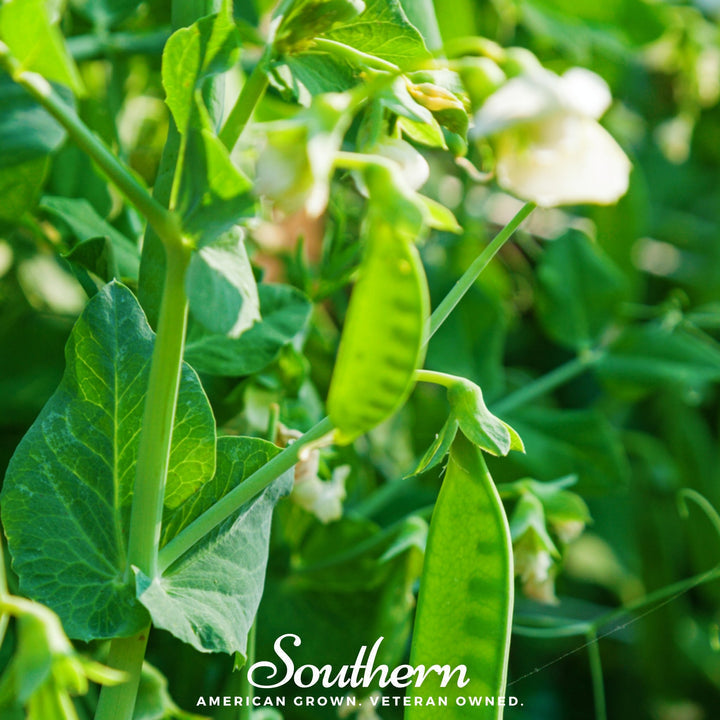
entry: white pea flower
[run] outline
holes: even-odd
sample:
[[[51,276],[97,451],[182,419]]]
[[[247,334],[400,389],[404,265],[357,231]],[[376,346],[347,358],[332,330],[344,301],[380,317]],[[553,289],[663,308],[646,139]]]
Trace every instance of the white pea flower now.
[[[585,522],[581,520],[562,520],[564,521],[552,522],[553,528],[558,537],[563,543],[568,544],[578,538],[582,533],[585,527]]]
[[[350,471],[350,466],[342,466],[335,469],[330,480],[326,481],[321,480],[317,475],[319,456],[318,450],[312,450],[306,461],[302,461],[296,466],[295,477],[295,482],[291,496],[291,500],[304,509],[316,516],[319,521],[324,524],[340,519],[343,511],[343,501],[346,496],[345,483]]]
[[[310,218],[319,217],[324,211],[328,200],[330,179],[336,154],[352,118],[351,112],[352,98],[350,94],[329,93],[315,97],[311,106],[303,110],[294,118],[267,123],[264,127],[266,141],[257,163],[256,192],[273,201],[278,208],[290,215],[304,208]]]
[[[573,67],[561,77],[543,68],[512,78],[489,97],[475,116],[472,136],[476,138],[493,136],[496,156],[496,175],[501,187],[542,207],[583,203],[608,204],[615,202],[627,191],[631,164],[624,152],[612,137],[597,121],[610,105],[612,95],[604,80],[588,70]]]
[[[528,530],[513,544],[515,575],[519,576],[524,595],[539,602],[554,604],[558,603],[554,589],[554,578],[550,571],[553,566],[554,562],[550,552],[539,539],[534,531]]]
[[[550,574],[545,580],[541,581],[529,580],[523,583],[522,588],[523,594],[528,598],[547,605],[557,605],[559,601],[555,593],[555,586],[553,577]]]
[[[319,478],[320,444],[302,449],[294,473],[294,485],[290,497],[291,501],[317,517],[318,520],[324,524],[340,519],[343,511],[343,501],[346,496],[345,483],[351,469],[347,464],[334,469],[330,480],[324,481]],[[282,446],[286,446],[297,440],[302,434],[298,431],[279,424],[276,440]]]

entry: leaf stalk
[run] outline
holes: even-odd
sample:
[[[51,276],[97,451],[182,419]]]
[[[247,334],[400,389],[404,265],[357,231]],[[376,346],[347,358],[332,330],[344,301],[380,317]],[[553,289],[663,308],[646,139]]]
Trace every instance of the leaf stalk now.
[[[243,505],[254,497],[279,476],[293,467],[306,449],[333,430],[333,425],[329,418],[324,418],[301,437],[286,448],[198,517],[160,550],[158,562],[158,568],[161,573],[190,549],[208,533]]]
[[[22,86],[66,131],[73,140],[96,164],[146,219],[168,248],[183,246],[184,242],[178,218],[157,202],[133,174],[112,152],[99,137],[88,128],[46,79],[37,73],[24,70],[18,60],[12,56],[7,46],[0,41],[0,66],[8,72],[15,82]]]

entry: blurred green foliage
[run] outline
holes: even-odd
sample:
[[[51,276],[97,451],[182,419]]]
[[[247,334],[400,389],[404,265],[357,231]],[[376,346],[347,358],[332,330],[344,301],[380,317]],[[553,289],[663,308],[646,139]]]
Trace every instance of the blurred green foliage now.
[[[530,50],[557,73],[581,64],[608,80],[615,101],[604,122],[634,162],[630,191],[616,206],[539,211],[484,274],[429,345],[426,367],[465,376],[482,388],[489,406],[520,432],[528,453],[488,462],[498,484],[530,476],[543,482],[574,473],[595,522],[570,548],[557,581],[558,607],[522,601],[516,611],[520,620],[546,616],[586,619],[717,564],[719,540],[704,516],[682,520],[675,505],[678,488],[692,487],[720,507],[720,395],[720,149],[720,6],[715,2],[678,3],[637,0],[437,0],[439,28],[448,50],[473,34]],[[440,468],[406,479],[443,424],[448,411],[441,388],[419,385],[405,410],[352,447],[322,453],[321,476],[349,464],[344,520],[325,526],[296,505],[282,505],[275,525],[269,577],[258,623],[258,655],[268,657],[275,636],[292,630],[307,639],[298,660],[350,663],[361,646],[384,634],[391,663],[405,658],[424,527],[411,513],[425,516],[440,487]],[[109,253],[131,286],[138,270],[123,251],[142,234],[139,218],[60,133],[28,120],[35,110],[5,77],[0,81],[0,470],[62,376],[64,342],[86,298],[87,279],[64,253],[90,252],[99,269]],[[235,355],[230,368],[220,347],[203,380],[219,423],[234,431],[264,433],[271,402],[280,403],[282,423],[303,430],[320,418],[347,299],[346,284],[356,262],[360,199],[346,177],[338,176],[324,223],[282,228],[270,240],[260,227],[252,238],[254,272],[289,282],[316,303],[308,328],[288,344],[309,313],[299,291],[260,291],[262,353]],[[169,4],[71,0],[62,28],[78,61],[86,94],[78,100],[78,112],[150,185],[155,182],[169,120],[164,104],[159,55],[172,21]],[[717,647],[719,585],[695,588],[600,640],[609,717],[615,720],[712,720],[720,701],[720,658]],[[465,231],[459,235],[435,230],[422,249],[434,306],[496,231],[518,210],[517,201],[476,180],[444,155],[425,149],[432,173],[422,192],[450,207]],[[508,720],[583,720],[592,716],[591,681],[582,638],[543,640],[515,637],[511,651],[509,693],[520,696],[524,707],[506,711]],[[198,696],[237,691],[228,657],[200,656],[163,632],[153,636],[148,658],[168,677],[171,695],[191,711]],[[255,28],[272,3],[237,0],[234,9],[246,47],[239,62],[249,71],[257,56]],[[279,80],[258,109],[259,119],[276,119],[291,113]],[[87,205],[86,226],[68,223],[68,203]],[[330,718],[330,709],[290,709],[287,718]],[[154,675],[142,705],[148,709],[165,686]],[[28,118],[27,132],[5,131],[15,117]],[[276,324],[265,306],[291,308]],[[22,163],[28,191],[8,171]],[[204,340],[198,328],[189,343],[189,357]],[[147,718],[175,711],[165,699]],[[483,166],[480,151],[470,148],[470,159]],[[399,710],[387,709],[382,718],[400,718]],[[34,189],[44,177],[40,205]],[[78,710],[89,718],[91,702]]]

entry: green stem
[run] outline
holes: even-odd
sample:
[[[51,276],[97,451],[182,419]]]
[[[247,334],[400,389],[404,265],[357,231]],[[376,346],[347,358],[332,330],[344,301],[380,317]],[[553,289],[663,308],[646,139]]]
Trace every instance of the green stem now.
[[[681,516],[686,519],[689,517],[689,509],[687,505],[688,500],[693,501],[704,513],[712,525],[720,539],[720,516],[714,506],[700,493],[690,488],[683,488],[677,492]]]
[[[111,151],[98,136],[93,133],[65,103],[49,82],[40,75],[23,70],[19,62],[12,57],[6,45],[0,41],[0,67],[4,67],[15,81],[37,100],[40,105],[59,122],[79,147],[94,160],[97,165],[146,219],[167,246],[181,246],[183,242],[179,223],[176,217],[154,200],[150,194],[138,181],[131,172]]]
[[[661,588],[640,598],[633,602],[608,612],[589,622],[577,622],[549,627],[535,627],[516,625],[513,631],[520,635],[542,639],[547,639],[585,635],[591,633],[598,634],[602,628],[614,624],[628,616],[639,611],[645,611],[655,605],[660,606],[679,597],[688,591],[712,581],[720,579],[720,565],[710,570]],[[605,637],[613,633],[616,628],[614,627],[609,630],[601,633],[599,637]]]
[[[272,443],[276,443],[277,432],[280,414],[280,406],[276,403],[271,403],[269,410],[268,424],[266,432],[266,439]]]
[[[493,412],[500,414],[509,412],[539,397],[548,393],[583,373],[602,358],[604,352],[598,349],[586,352],[558,367],[507,396],[493,406]]]
[[[340,42],[325,38],[315,38],[313,41],[314,48],[327,53],[338,56],[348,61],[352,64],[366,69],[370,68],[396,74],[402,74],[401,68],[390,62],[371,54],[366,53]]]
[[[557,625],[552,625],[549,627],[539,627],[517,624],[513,625],[513,633],[520,636],[538,639],[551,639],[567,637],[575,637],[579,635],[585,635],[592,630],[591,624],[584,622],[571,622],[567,624]]]
[[[520,210],[483,251],[455,284],[451,290],[436,308],[431,317],[428,338],[431,338],[444,322],[502,246],[508,241],[519,226],[532,212],[536,207],[535,203],[528,202]]]
[[[339,169],[352,170],[364,170],[370,167],[382,167],[393,171],[393,162],[384,156],[367,153],[368,154],[346,151],[339,151],[335,154],[334,161],[334,167]]]
[[[106,664],[113,668],[124,672],[128,676],[126,681],[115,686],[106,685],[102,688],[94,718],[94,720],[130,720],[133,715],[142,669],[143,661],[150,628],[149,627],[129,638],[116,638],[112,640],[109,654]]]
[[[440,385],[447,388],[450,388],[458,382],[458,377],[444,373],[427,370],[417,370],[415,373],[415,380],[418,382],[422,382]]]
[[[300,438],[286,448],[212,506],[163,547],[159,554],[159,569],[161,573],[186,552],[203,537],[243,505],[254,497],[283,473],[291,469],[298,461],[303,450],[333,430],[333,425],[329,418],[324,418]]]
[[[650,606],[661,605],[673,600],[694,588],[720,578],[720,565],[710,570],[654,591],[635,601],[615,610],[609,612],[594,620],[590,625],[595,632],[606,626],[613,624],[630,614],[641,611]]]
[[[593,697],[595,712],[595,720],[607,720],[607,715],[603,673],[602,664],[597,636],[594,632],[589,632],[587,636],[588,644],[588,651],[593,691]]]
[[[178,395],[188,309],[184,280],[190,252],[180,249],[167,252],[166,273],[157,334],[153,354],[138,453],[135,487],[133,495],[128,553],[128,570],[133,564],[151,579],[157,575],[157,556],[160,534],[164,493],[168,467],[173,425]]]
[[[272,47],[268,46],[262,57],[247,79],[219,134],[219,140],[231,151],[235,147],[253,113],[254,109],[261,100],[268,86],[268,65],[271,55]]]
[[[67,39],[67,46],[76,61],[82,61],[105,57],[109,55],[132,55],[136,54],[151,55],[161,55],[164,46],[170,35],[170,28],[161,28],[153,31],[139,33],[119,32],[99,34],[79,35]]]

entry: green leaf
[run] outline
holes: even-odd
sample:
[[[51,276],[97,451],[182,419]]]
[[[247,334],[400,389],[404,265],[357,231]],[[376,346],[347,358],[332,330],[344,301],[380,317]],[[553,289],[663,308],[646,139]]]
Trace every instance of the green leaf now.
[[[247,637],[262,596],[273,507],[278,499],[289,492],[292,486],[293,471],[288,471],[203,538],[159,577],[152,581],[136,570],[139,599],[151,613],[154,625],[169,631],[201,652],[245,653]],[[206,510],[216,501],[256,471],[280,451],[274,444],[259,439],[240,437],[220,437],[217,444],[217,470],[214,478],[181,504],[165,513],[162,545]]]
[[[197,324],[193,324],[189,330],[185,354],[186,360],[201,372],[215,375],[240,376],[256,373],[271,363],[278,355],[283,347],[303,331],[309,319],[312,307],[306,297],[296,289],[283,285],[259,284],[258,291],[262,321],[258,322],[236,339],[212,334]]]
[[[78,252],[82,255],[86,251],[94,251],[93,247],[81,251],[79,247],[82,243],[99,238],[106,238],[112,246],[114,261],[117,265],[117,277],[133,281],[137,280],[140,260],[138,248],[134,243],[100,216],[88,201],[81,199],[76,199],[45,196],[42,200],[40,208],[65,222],[79,242],[72,249],[73,253]]]
[[[330,592],[360,592],[382,585],[391,569],[391,560],[414,548],[424,552],[427,535],[427,523],[420,518],[412,517],[381,531],[375,523],[367,520],[350,518],[326,525],[315,524],[303,539],[301,550],[293,567],[296,576],[295,580],[302,588],[324,589]]]
[[[437,121],[433,118],[431,123],[427,124],[416,120],[404,117],[398,117],[396,124],[397,128],[401,131],[404,136],[417,143],[434,148],[448,149],[442,130]]]
[[[48,156],[62,145],[66,136],[64,129],[19,85],[4,73],[0,78],[0,95],[3,99],[3,110],[0,114],[0,137],[4,138],[0,146],[0,195],[4,198],[0,207],[0,221],[15,222],[26,212],[34,208],[45,180],[49,164]],[[64,97],[68,94],[63,89],[59,89]],[[68,97],[68,102],[72,104],[72,98]]]
[[[65,130],[34,100],[24,88],[12,81],[10,77],[4,74],[0,78],[0,94],[3,99],[3,110],[0,114],[0,136],[4,140],[0,144],[0,167],[4,168],[45,157],[57,149],[63,142],[66,136]],[[72,99],[61,89],[60,91],[70,103]]]
[[[22,591],[57,611],[69,636],[86,640],[132,635],[148,623],[147,613],[136,601],[134,584],[126,566],[126,545],[136,458],[154,337],[133,295],[122,285],[112,282],[91,299],[74,327],[66,351],[67,368],[60,385],[20,443],[10,463],[2,492],[2,519]],[[170,509],[179,506],[213,474],[215,461],[214,419],[199,381],[190,367],[183,366],[171,453],[165,503]]]
[[[443,42],[437,19],[433,0],[401,0],[401,4],[406,13],[409,20],[418,30],[421,34],[428,48],[432,50],[441,50]],[[451,12],[455,11],[454,4]]]
[[[25,212],[32,210],[36,204],[47,173],[49,163],[47,157],[40,157],[9,167],[0,167],[0,196],[3,200],[0,204],[0,220],[10,223],[19,221]]]
[[[201,247],[215,241],[217,237],[254,212],[254,200],[249,192],[252,186],[250,180],[232,163],[227,150],[216,135],[208,129],[192,129],[188,132],[179,200],[176,209],[182,214],[184,221],[183,226],[186,233],[195,240],[196,245]]]
[[[111,28],[134,13],[141,4],[141,0],[70,0],[70,5],[81,15],[94,24],[97,28],[106,30]]]
[[[428,449],[423,455],[415,469],[408,474],[409,477],[429,470],[438,465],[448,453],[457,433],[459,426],[457,419],[453,414],[450,414],[440,431],[435,437],[435,439]]]
[[[464,230],[458,222],[453,213],[446,207],[440,203],[432,199],[421,195],[417,195],[423,206],[424,222],[428,227],[443,231],[459,234]]]
[[[15,652],[0,681],[0,707],[3,711],[15,704],[25,705],[28,718],[40,720],[68,720],[77,716],[65,709],[72,706],[71,695],[84,695],[88,690],[88,679],[107,684],[116,684],[123,679],[123,674],[77,655],[64,632],[57,615],[41,604],[22,598],[5,595],[2,602],[3,612],[16,617],[18,640]]]
[[[695,388],[720,379],[720,350],[714,342],[700,338],[690,331],[680,328],[673,329],[658,323],[627,327],[598,363],[597,370],[601,377],[617,385],[643,390],[664,388],[671,385],[689,388]]]
[[[512,427],[495,416],[490,412],[485,404],[481,389],[475,384],[463,378],[457,378],[448,389],[447,396],[452,409],[453,416],[457,419],[460,429],[468,440],[483,450],[493,455],[507,455],[511,450],[524,451],[523,443],[518,434]]]
[[[104,284],[112,279],[120,276],[115,259],[112,243],[107,237],[95,237],[77,244],[68,252],[63,255],[69,263],[76,277],[85,290],[89,297],[93,296],[100,288]],[[94,280],[90,273],[96,276],[100,281]]]
[[[503,697],[505,692],[514,593],[511,540],[503,506],[483,460],[481,451],[459,434],[452,445],[448,466],[433,514],[420,587],[410,658],[411,665],[466,666],[468,685],[458,688],[455,675],[445,688],[440,686],[440,674],[430,673],[422,685],[409,691],[413,698],[448,696],[448,707],[440,710],[432,706],[410,705],[405,712],[407,720],[429,720],[442,716],[453,720],[468,717],[468,710],[455,704],[456,696]],[[484,705],[472,709],[472,718],[497,720],[502,714],[501,707]]]
[[[210,76],[230,69],[238,59],[240,40],[231,15],[231,3],[224,2],[221,13],[202,18],[189,27],[177,30],[168,40],[163,51],[162,68],[162,80],[166,95],[166,101],[180,133],[186,134],[202,101],[199,95],[203,80]]]
[[[168,691],[168,682],[165,676],[156,668],[147,662],[143,664],[139,687],[132,720],[206,720],[206,716],[202,716],[184,712],[173,701]]]
[[[626,283],[620,272],[602,250],[585,235],[577,231],[572,230],[560,238],[548,244],[542,257],[538,272],[537,312],[547,334],[564,346],[578,350],[588,347],[597,342],[600,336],[612,321],[614,312],[618,305],[626,297]]]
[[[283,89],[289,90],[294,98],[304,105],[310,105],[311,99],[316,96],[328,92],[342,92],[348,90],[357,84],[360,78],[360,72],[342,58],[324,53],[306,52],[287,57],[285,61],[290,77],[280,72],[278,67],[274,69],[273,76],[279,82]]]
[[[414,373],[424,360],[426,327],[429,314],[429,295],[423,267],[414,242],[422,229],[422,214],[413,200],[400,193],[390,171],[385,168],[374,168],[365,176],[371,195],[363,230],[366,245],[358,279],[352,294],[328,396],[328,413],[336,428],[336,442],[347,444],[389,417],[402,406],[415,384]]]
[[[228,150],[218,138],[202,96],[203,83],[209,77],[227,71],[237,62],[240,40],[232,15],[232,3],[225,0],[220,13],[202,18],[189,27],[178,30],[169,39],[163,52],[162,79],[166,94],[166,101],[181,136],[178,167],[181,177],[178,197],[170,198],[174,208],[182,215],[184,231],[200,246],[208,244],[254,210],[254,202],[249,193],[251,182],[231,161]]]
[[[212,244],[202,248],[192,256],[185,280],[191,315],[206,329],[215,334],[236,338],[260,319],[258,290],[244,244],[242,231],[237,227]]]
[[[374,55],[402,67],[415,64],[430,59],[430,54],[420,34],[409,21],[398,0],[366,0],[366,10],[351,21],[327,33],[326,37],[344,43],[364,52]]]
[[[338,25],[343,25],[366,9],[364,0],[293,0],[283,14],[275,36],[274,45],[279,52],[292,52],[297,45],[325,33]]]
[[[625,484],[628,480],[629,470],[622,446],[616,431],[599,412],[591,410],[560,410],[545,408],[528,408],[521,411],[513,412],[511,418],[513,425],[522,437],[525,445],[526,455],[514,454],[511,459],[526,472],[540,479],[551,479],[566,475],[577,474],[579,481],[578,486],[583,490],[609,490]]]
[[[39,73],[47,80],[57,82],[70,88],[76,93],[83,94],[82,83],[76,66],[65,45],[63,36],[48,15],[46,0],[6,0],[0,7],[0,38],[8,47],[11,53],[21,64],[23,69]]]

